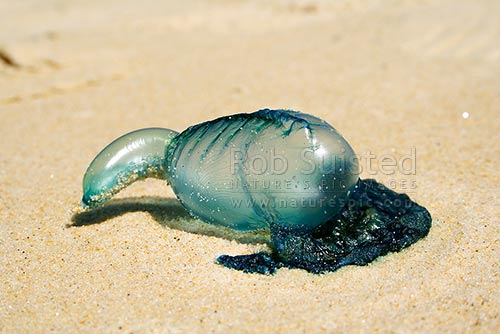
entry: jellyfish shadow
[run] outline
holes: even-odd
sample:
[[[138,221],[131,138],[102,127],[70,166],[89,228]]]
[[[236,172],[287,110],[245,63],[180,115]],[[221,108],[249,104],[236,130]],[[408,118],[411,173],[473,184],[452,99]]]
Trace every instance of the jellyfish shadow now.
[[[98,208],[73,214],[71,221],[66,227],[79,227],[103,223],[108,220],[132,212],[148,212],[161,226],[191,233],[217,237],[236,241],[240,243],[251,244],[269,244],[270,240],[269,231],[238,231],[225,227],[206,223],[192,217],[184,208],[177,199],[149,196],[131,198],[115,199]]]

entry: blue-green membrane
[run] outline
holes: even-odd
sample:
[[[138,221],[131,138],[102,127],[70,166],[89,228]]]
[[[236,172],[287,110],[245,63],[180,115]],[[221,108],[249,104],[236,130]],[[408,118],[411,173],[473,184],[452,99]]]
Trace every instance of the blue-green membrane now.
[[[165,154],[165,149],[171,141],[178,133],[172,130],[157,128],[148,128],[131,132],[118,138],[104,148],[94,159],[89,166],[83,178],[83,191],[82,206],[85,208],[94,208],[103,204],[107,201],[115,194],[135,181],[144,179],[150,177],[154,178],[165,179],[166,175],[163,166]]]
[[[327,123],[315,117],[297,112],[263,110],[252,114],[240,114],[221,118],[193,126],[176,137],[166,154],[165,165],[168,180],[182,204],[194,215],[205,221],[241,230],[268,228],[271,222],[288,225],[302,225],[311,228],[324,222],[343,207],[348,194],[358,179],[358,169],[353,150],[340,134]]]
[[[178,134],[172,130],[155,128],[135,131],[118,138],[97,155],[85,174],[83,204],[93,208],[104,203],[120,190],[135,181],[149,177],[166,179],[182,204],[192,215],[205,221],[239,230],[252,230],[269,228],[271,222],[287,225],[296,225],[311,228],[323,223],[340,210],[358,179],[358,168],[353,150],[341,135],[325,121],[310,115],[286,110],[270,110],[266,109],[254,113],[232,115],[195,125]]]

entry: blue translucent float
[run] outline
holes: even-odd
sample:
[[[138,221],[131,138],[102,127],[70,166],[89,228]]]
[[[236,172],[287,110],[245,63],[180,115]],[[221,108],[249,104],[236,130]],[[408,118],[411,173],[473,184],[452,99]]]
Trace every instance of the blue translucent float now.
[[[83,204],[94,208],[102,204],[123,188],[135,181],[149,177],[166,179],[182,204],[190,213],[204,221],[240,230],[251,230],[269,228],[271,222],[289,225],[301,225],[312,228],[326,221],[340,210],[358,179],[358,168],[353,150],[341,135],[326,122],[310,115],[286,110],[262,110],[255,113],[228,116],[193,126],[179,134],[172,130],[155,128],[138,130],[120,137],[105,148],[93,161],[85,174]]]
[[[271,229],[273,254],[256,254],[240,257],[222,257],[218,260],[226,266],[250,272],[272,273],[279,266],[299,267],[316,272],[335,269],[346,264],[363,264],[358,255],[356,259],[346,256],[354,251],[347,246],[340,250],[336,240],[331,246],[320,232],[332,224],[341,231],[328,231],[344,237],[343,242],[348,238],[355,239],[375,226],[399,226],[402,217],[424,222],[421,229],[408,240],[415,241],[425,235],[430,227],[430,216],[426,210],[413,202],[415,211],[389,215],[385,208],[375,205],[375,197],[380,196],[385,199],[400,195],[389,191],[378,183],[359,179],[359,171],[356,156],[347,141],[328,123],[314,116],[294,111],[265,109],[252,113],[227,116],[193,126],[180,133],[168,129],[150,128],[135,131],[118,138],[101,151],[91,163],[84,176],[82,206],[88,210],[101,206],[115,194],[135,181],[151,177],[166,180],[184,207],[194,216],[206,222],[241,230]],[[408,245],[374,251],[377,243],[367,244],[373,254],[365,257],[368,262],[377,256]],[[348,206],[348,200],[363,199],[363,194],[369,194],[367,202]],[[378,191],[367,191],[369,183]],[[377,220],[385,219],[386,224],[377,224]],[[393,205],[388,211],[397,211]],[[349,213],[360,216],[354,219]]]

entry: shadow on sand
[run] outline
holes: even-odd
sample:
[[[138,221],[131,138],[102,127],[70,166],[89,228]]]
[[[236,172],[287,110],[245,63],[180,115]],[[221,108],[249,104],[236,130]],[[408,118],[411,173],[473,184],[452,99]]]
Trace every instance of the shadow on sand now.
[[[242,243],[256,244],[269,243],[269,231],[261,231],[243,232],[224,227],[206,223],[192,217],[177,200],[173,198],[153,197],[146,197],[115,199],[109,202],[103,206],[92,210],[80,212],[75,214],[71,217],[71,223],[66,227],[78,227],[102,223],[109,219],[114,218],[132,212],[147,212],[162,226],[187,232],[192,233],[223,238],[229,240],[233,240]]]

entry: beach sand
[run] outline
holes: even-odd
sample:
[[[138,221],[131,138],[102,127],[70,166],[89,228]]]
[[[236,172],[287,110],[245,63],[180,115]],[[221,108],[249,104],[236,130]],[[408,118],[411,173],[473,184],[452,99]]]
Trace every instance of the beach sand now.
[[[0,253],[0,333],[186,333],[228,332],[233,333],[498,333],[500,329],[499,238],[500,208],[500,3],[496,1],[273,1],[171,1],[162,4],[152,1],[46,1],[0,2]],[[377,167],[363,169],[362,178],[373,177],[399,192],[405,192],[431,212],[434,225],[426,238],[399,253],[386,255],[365,267],[350,266],[319,276],[300,270],[281,269],[273,276],[251,275],[221,267],[213,262],[219,254],[248,254],[266,248],[267,234],[238,234],[190,219],[164,181],[152,180],[136,183],[118,195],[108,207],[76,222],[71,220],[82,196],[81,181],[88,164],[103,147],[121,134],[143,127],[165,127],[180,131],[191,125],[228,114],[253,111],[263,108],[288,108],[316,115],[336,126],[360,156],[389,154],[401,159],[415,150],[416,175],[397,170],[387,174]]]

